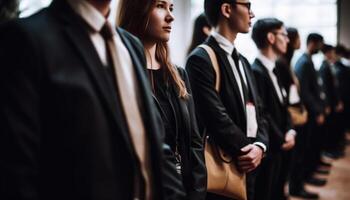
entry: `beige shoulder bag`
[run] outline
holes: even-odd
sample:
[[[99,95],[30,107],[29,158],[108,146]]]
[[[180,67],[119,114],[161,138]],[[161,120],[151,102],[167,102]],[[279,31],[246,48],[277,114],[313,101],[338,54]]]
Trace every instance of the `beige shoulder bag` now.
[[[216,145],[208,142],[208,137],[205,142],[205,160],[207,171],[207,191],[213,193],[221,195],[238,200],[247,200],[246,187],[246,181],[245,174],[238,171],[237,167],[232,158]],[[198,46],[204,49],[208,54],[212,63],[216,76],[215,90],[219,93],[220,83],[220,70],[215,52],[207,45],[202,45]]]

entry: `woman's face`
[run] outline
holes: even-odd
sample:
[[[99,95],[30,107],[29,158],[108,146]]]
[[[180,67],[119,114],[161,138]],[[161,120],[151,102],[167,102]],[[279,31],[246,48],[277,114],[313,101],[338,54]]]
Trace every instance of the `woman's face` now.
[[[295,50],[298,49],[300,49],[301,45],[301,43],[299,34],[298,34],[294,42],[293,47]]]
[[[146,34],[147,40],[150,40],[156,42],[167,42],[169,39],[172,27],[172,22],[174,21],[174,17],[172,12],[173,10],[173,0],[156,0],[156,1],[151,10],[148,23],[146,30]]]

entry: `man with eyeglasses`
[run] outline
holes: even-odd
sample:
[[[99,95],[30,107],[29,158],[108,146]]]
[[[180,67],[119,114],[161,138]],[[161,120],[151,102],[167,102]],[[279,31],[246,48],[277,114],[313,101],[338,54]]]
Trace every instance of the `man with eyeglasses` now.
[[[286,90],[282,87],[279,69],[276,65],[276,59],[287,51],[287,45],[289,41],[287,33],[282,21],[275,18],[265,18],[257,21],[254,25],[252,33],[252,38],[259,50],[259,54],[252,65],[254,74],[258,85],[258,90],[264,106],[264,113],[269,125],[269,132],[270,149],[260,167],[256,179],[256,199],[263,200],[280,200],[287,199],[284,194],[284,187],[286,179],[288,167],[288,161],[283,158],[288,156],[286,152],[294,148],[296,131],[292,129],[290,117],[288,113],[287,106]]]
[[[214,29],[213,34],[203,43],[212,49],[217,57],[219,68],[218,77],[214,70],[208,53],[202,48],[196,48],[189,56],[186,66],[193,90],[193,94],[199,121],[200,130],[206,130],[212,141],[230,155],[237,161],[237,165],[239,169],[247,174],[247,191],[249,200],[253,200],[254,186],[254,177],[253,172],[260,163],[264,153],[267,149],[268,140],[266,130],[266,122],[262,115],[261,102],[258,95],[254,78],[249,63],[246,58],[239,54],[234,44],[238,33],[248,33],[251,25],[251,19],[255,16],[250,9],[250,2],[245,0],[236,1],[234,0],[205,0],[204,4],[206,17]],[[208,192],[207,199],[219,200],[230,199],[226,197]],[[219,91],[215,91],[216,78],[220,78]]]

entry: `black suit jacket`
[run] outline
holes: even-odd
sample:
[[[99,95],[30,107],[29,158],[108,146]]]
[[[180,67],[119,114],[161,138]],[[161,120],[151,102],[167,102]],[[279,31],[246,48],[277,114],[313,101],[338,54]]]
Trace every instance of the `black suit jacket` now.
[[[113,85],[108,82],[105,71],[86,30],[86,27],[65,1],[55,1],[51,6],[28,18],[10,22],[0,27],[0,52],[1,60],[0,87],[2,94],[0,102],[0,199],[5,200],[13,199],[20,200],[77,199],[92,200],[133,199],[134,190],[134,175],[140,173],[139,166],[120,105],[120,101]],[[145,76],[143,49],[140,42],[122,29],[117,29],[131,56],[139,89],[140,105],[149,144],[154,199],[182,199],[183,197],[182,187],[172,163],[164,159],[163,149],[170,155],[169,148],[161,143],[160,137],[162,130],[159,124],[159,117],[154,107],[148,83]],[[163,185],[167,194],[167,198],[164,197]]]
[[[227,152],[231,154],[235,157],[241,154],[241,148],[255,141],[261,142],[267,146],[268,142],[266,127],[266,122],[261,113],[261,104],[256,89],[256,84],[248,62],[242,55],[239,59],[242,61],[245,71],[254,103],[257,111],[258,133],[256,139],[246,137],[246,115],[245,110],[242,104],[239,89],[234,77],[233,72],[225,53],[223,49],[221,49],[216,41],[213,37],[209,37],[205,43],[213,49],[217,57],[219,63],[221,76],[220,89],[218,94],[215,89],[216,76],[208,54],[203,48],[196,48],[189,56],[187,60],[186,67],[189,77],[193,93],[200,130],[207,129],[208,134],[210,134],[216,143]]]
[[[350,112],[350,71],[350,67],[345,66],[342,62],[338,61],[335,64],[336,72],[336,76],[339,82],[339,89],[340,97],[344,104],[344,110],[348,115]]]
[[[324,103],[321,98],[320,96],[321,92],[321,88],[319,84],[318,83],[318,76],[317,72],[314,67],[314,65],[310,56],[306,54],[303,54],[299,59],[296,64],[295,67],[295,72],[299,80],[300,84],[300,89],[301,97],[309,113],[309,117],[311,117],[311,119],[315,117],[320,114],[324,113]]]
[[[254,63],[252,65],[253,71],[256,79],[258,91],[263,102],[264,108],[264,113],[269,125],[268,134],[269,132],[270,150],[273,151],[281,151],[281,147],[285,140],[285,135],[288,130],[292,127],[289,114],[287,110],[287,100],[284,96],[283,103],[281,103],[267,69],[259,59],[255,59]],[[283,86],[282,85],[279,81],[279,85],[282,90]],[[278,70],[278,68],[275,69]]]
[[[324,89],[326,95],[326,99],[327,105],[331,107],[332,112],[334,112],[337,105],[340,100],[339,88],[339,84],[337,79],[335,75],[331,70],[332,70],[331,67],[332,67],[325,59],[322,64],[319,71],[320,75],[321,76],[323,81]]]
[[[189,200],[204,200],[206,195],[207,175],[204,158],[203,135],[199,134],[195,113],[195,109],[190,85],[186,71],[183,68],[177,67],[177,70],[185,84],[187,91],[189,94],[188,98],[178,98],[179,94],[175,87],[170,87],[168,92],[173,92],[172,97],[178,97],[173,101],[177,103],[178,112],[175,118],[175,132],[177,132],[178,138],[179,152],[181,156],[182,176],[183,183]],[[166,114],[157,98],[153,96],[154,100],[163,119],[167,118]],[[173,152],[175,156],[175,151],[173,148]]]

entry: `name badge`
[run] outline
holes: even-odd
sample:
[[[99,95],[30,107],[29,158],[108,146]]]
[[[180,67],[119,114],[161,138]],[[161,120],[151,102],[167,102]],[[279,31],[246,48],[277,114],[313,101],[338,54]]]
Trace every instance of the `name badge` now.
[[[249,101],[246,105],[247,123],[247,137],[249,137],[256,138],[258,127],[258,125],[256,117],[256,110],[254,104],[250,102]]]
[[[296,104],[300,102],[300,98],[298,93],[297,86],[294,84],[290,86],[289,98],[289,102],[291,105]]]

